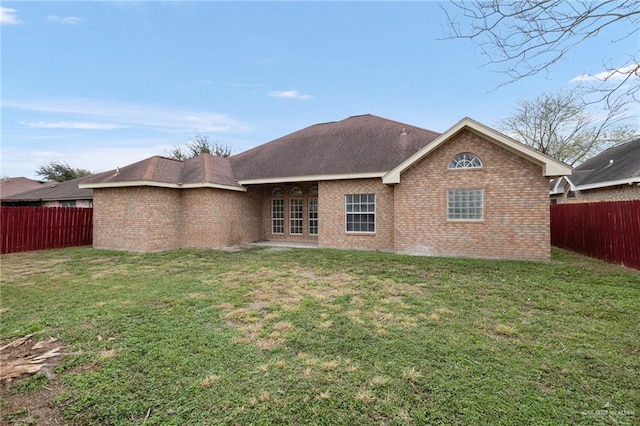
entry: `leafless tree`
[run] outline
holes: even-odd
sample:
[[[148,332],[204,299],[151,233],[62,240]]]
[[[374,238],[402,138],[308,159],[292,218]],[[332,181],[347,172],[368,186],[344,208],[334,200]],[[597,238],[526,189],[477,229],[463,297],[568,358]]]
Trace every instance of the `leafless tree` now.
[[[581,100],[581,93],[577,90],[572,91],[544,94],[533,99],[520,101],[514,114],[501,122],[504,132],[550,156],[571,166],[576,165],[607,148],[628,141],[634,137],[634,131],[629,127],[624,125],[625,117],[623,105],[605,109],[599,115],[589,114]]]
[[[599,36],[608,28],[621,27],[626,35],[611,42],[617,43],[640,32],[640,2],[636,0],[608,0],[604,1],[582,0],[531,0],[513,1],[493,0],[448,1],[441,6],[448,18],[449,38],[472,39],[488,58],[488,62],[507,74],[508,78],[502,85],[543,72],[549,72],[551,67],[566,56],[569,50],[588,39]],[[621,58],[601,58],[604,71],[591,75],[583,75],[574,79],[590,89],[587,93],[590,97],[589,103],[603,102],[608,106],[615,106],[633,100],[637,101],[640,94],[640,53],[636,50]]]
[[[168,153],[167,157],[177,160],[185,160],[201,154],[208,153],[215,156],[226,157],[231,157],[231,150],[230,146],[219,142],[211,143],[207,135],[197,134],[193,139],[186,143],[184,147],[178,146],[174,146],[172,150]]]

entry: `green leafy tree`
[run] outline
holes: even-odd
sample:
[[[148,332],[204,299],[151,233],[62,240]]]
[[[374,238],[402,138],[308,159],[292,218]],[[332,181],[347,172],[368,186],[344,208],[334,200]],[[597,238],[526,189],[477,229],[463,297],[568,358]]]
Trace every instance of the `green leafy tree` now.
[[[208,153],[215,156],[226,157],[231,157],[231,149],[228,145],[217,142],[210,142],[209,137],[205,135],[198,134],[191,140],[184,145],[186,146],[174,146],[172,150],[167,154],[168,158],[182,161],[198,155]]]
[[[53,161],[40,167],[34,171],[40,176],[47,180],[61,182],[71,180],[82,177],[87,176],[92,174],[92,172],[86,169],[74,168],[70,166],[65,162]]]

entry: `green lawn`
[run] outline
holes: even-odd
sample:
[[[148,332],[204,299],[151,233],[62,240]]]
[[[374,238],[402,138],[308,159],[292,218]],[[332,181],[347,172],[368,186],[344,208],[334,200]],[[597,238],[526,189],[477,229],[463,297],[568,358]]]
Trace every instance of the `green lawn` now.
[[[426,258],[352,251],[261,248],[234,252],[187,250],[141,255],[79,248],[7,255],[2,255],[1,343],[37,331],[37,338],[60,337],[68,354],[56,370],[65,390],[57,400],[71,424],[375,424],[554,425],[563,424],[637,424],[640,414],[640,273],[555,249],[551,263]],[[48,378],[36,376],[11,392],[32,392],[47,384]]]

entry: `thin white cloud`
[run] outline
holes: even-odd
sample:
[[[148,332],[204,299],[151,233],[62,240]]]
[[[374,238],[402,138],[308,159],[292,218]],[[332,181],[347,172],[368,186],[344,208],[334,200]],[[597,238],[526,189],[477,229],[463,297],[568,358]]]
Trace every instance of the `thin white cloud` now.
[[[69,16],[61,17],[53,15],[51,15],[46,17],[46,22],[52,23],[56,23],[66,25],[74,25],[79,23],[83,21],[85,21],[85,19],[73,16]]]
[[[299,93],[297,90],[290,90],[288,91],[274,91],[270,92],[268,96],[289,99],[300,99],[304,100],[309,99],[313,99],[314,97],[313,96]]]
[[[21,121],[20,124],[29,128],[52,129],[72,129],[95,130],[109,130],[130,127],[128,126],[112,123],[89,122],[75,121],[49,121],[27,122]]]
[[[640,66],[640,64],[630,64],[630,65],[616,69],[604,71],[593,75],[589,74],[583,74],[575,77],[569,82],[582,82],[597,81],[601,82],[608,81],[620,81],[624,79],[631,73],[636,72],[636,76],[639,77],[638,73],[638,69]]]
[[[2,100],[2,107],[9,108],[40,112],[60,116],[55,118],[52,122],[86,122],[84,118],[89,117],[91,122],[109,124],[122,127],[134,127],[150,129],[166,132],[245,132],[253,130],[250,126],[227,115],[209,112],[166,108],[150,105],[131,104],[118,102],[109,102],[75,98],[65,98],[61,99],[29,100]]]
[[[59,149],[54,150],[40,149],[31,149],[26,145],[19,147],[3,147],[3,155],[1,159],[2,174],[8,176],[23,176],[38,179],[35,170],[40,166],[55,161],[64,161],[73,167],[77,167],[96,172],[100,172],[128,165],[154,155],[161,155],[166,151],[166,146],[173,146],[169,140],[127,139],[119,139],[111,141],[105,141],[100,145],[84,144],[80,150],[76,144],[60,145]]]
[[[21,24],[23,22],[17,18],[17,10],[12,8],[0,7],[0,24],[5,25],[17,24]]]

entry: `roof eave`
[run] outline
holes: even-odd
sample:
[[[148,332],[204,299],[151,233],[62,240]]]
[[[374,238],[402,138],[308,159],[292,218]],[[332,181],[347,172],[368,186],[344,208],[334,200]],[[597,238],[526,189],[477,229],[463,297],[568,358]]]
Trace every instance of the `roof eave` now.
[[[636,184],[640,184],[640,176],[633,177],[624,179],[609,181],[597,182],[589,184],[581,185],[576,186],[575,189],[579,191],[586,190],[595,189],[626,184],[631,185]]]
[[[489,139],[500,146],[523,157],[536,164],[542,166],[543,177],[553,177],[571,175],[571,168],[564,164],[523,144],[472,119],[465,117],[430,143],[388,173],[383,178],[384,184],[395,184],[400,183],[402,173],[459,132],[466,129],[478,135]]]
[[[143,180],[137,181],[130,181],[112,182],[94,183],[80,184],[78,188],[85,189],[120,188],[129,187],[137,187],[142,186],[157,187],[175,189],[211,188],[229,190],[242,192],[246,192],[247,188],[243,186],[238,186],[213,183],[209,182],[189,183],[186,184],[178,183],[160,182]]]
[[[293,182],[325,181],[334,180],[364,179],[379,178],[383,177],[387,172],[368,172],[366,173],[337,174],[298,176],[290,176],[266,178],[241,180],[237,182],[242,185],[269,184]]]

